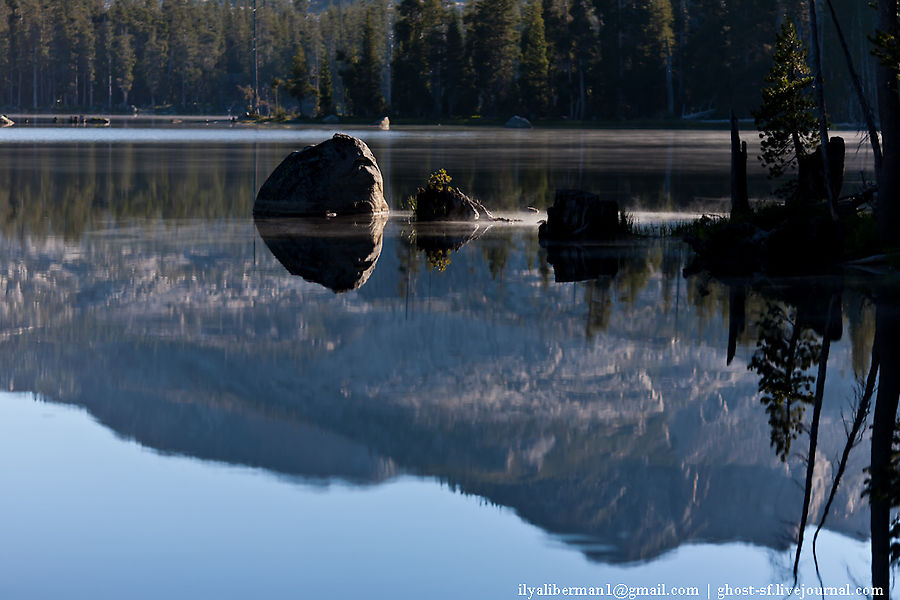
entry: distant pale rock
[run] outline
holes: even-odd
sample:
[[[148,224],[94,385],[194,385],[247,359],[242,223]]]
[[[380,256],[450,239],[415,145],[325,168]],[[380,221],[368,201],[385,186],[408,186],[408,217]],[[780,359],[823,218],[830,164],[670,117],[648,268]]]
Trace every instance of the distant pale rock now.
[[[381,130],[390,130],[390,119],[386,116],[381,119],[374,124]]]
[[[523,117],[517,115],[512,117],[505,123],[505,127],[507,128],[528,129],[533,127],[530,121]]]
[[[336,124],[340,122],[340,120],[338,116],[334,114],[330,114],[322,119],[321,122],[324,124]]]
[[[255,201],[253,211],[255,216],[324,216],[330,213],[338,215],[378,213],[387,213],[389,208],[383,196],[383,178],[374,156],[368,147],[362,140],[337,132],[332,139],[290,154],[272,173],[260,189]]]
[[[14,125],[14,122],[5,115],[0,115],[0,127],[8,127]]]

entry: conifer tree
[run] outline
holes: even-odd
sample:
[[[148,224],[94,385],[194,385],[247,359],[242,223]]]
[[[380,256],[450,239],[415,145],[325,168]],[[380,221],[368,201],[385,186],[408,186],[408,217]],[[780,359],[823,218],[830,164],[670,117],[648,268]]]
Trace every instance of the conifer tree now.
[[[812,76],[806,60],[807,53],[791,21],[787,19],[776,39],[772,68],[765,78],[766,87],[762,91],[762,103],[758,110],[753,112],[761,141],[759,161],[768,169],[770,178],[776,178],[797,165],[798,159],[814,149],[818,128],[818,123],[814,112],[815,102],[811,94]],[[792,183],[779,191],[785,196],[791,192]]]
[[[547,56],[547,45],[544,32],[545,26],[542,14],[542,6],[534,0],[526,7],[525,22],[525,27],[522,33],[522,58],[519,70],[519,89],[524,107],[531,116],[537,115],[542,117],[546,112],[549,101],[549,62]]]
[[[515,0],[478,0],[473,3],[467,16],[469,33],[467,43],[467,51],[473,67],[475,85],[480,101],[480,110],[486,114],[496,115],[509,108],[511,92],[515,82],[515,70],[518,52],[517,36],[515,28]]]
[[[333,87],[331,73],[331,69],[326,55],[323,52],[323,60],[320,69],[318,84],[318,107],[320,116],[327,116],[336,112],[333,95]]]
[[[302,106],[303,100],[310,93],[310,88],[307,63],[304,49],[302,44],[298,44],[293,59],[290,73],[290,77],[287,82],[287,91]]]

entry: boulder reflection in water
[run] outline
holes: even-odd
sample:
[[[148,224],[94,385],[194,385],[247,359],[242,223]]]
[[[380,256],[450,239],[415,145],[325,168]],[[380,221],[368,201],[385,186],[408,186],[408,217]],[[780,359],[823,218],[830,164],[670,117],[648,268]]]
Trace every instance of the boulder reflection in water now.
[[[255,218],[256,228],[266,245],[278,261],[292,274],[322,285],[338,293],[360,288],[371,276],[382,250],[384,228],[387,221],[387,215],[358,216],[351,217],[276,219]]]

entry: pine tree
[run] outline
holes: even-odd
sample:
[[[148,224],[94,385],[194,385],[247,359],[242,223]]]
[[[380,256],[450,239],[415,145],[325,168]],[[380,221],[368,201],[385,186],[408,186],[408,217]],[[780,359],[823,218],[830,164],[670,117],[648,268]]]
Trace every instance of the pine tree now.
[[[345,89],[345,96],[349,101],[352,114],[367,117],[383,114],[385,110],[385,101],[381,89],[381,65],[378,54],[372,15],[371,6],[366,12],[360,56],[352,61],[348,69],[343,70],[341,74]]]
[[[542,14],[542,6],[534,0],[526,7],[525,22],[525,27],[522,33],[522,58],[519,68],[519,89],[524,107],[527,113],[532,116],[543,116],[547,111],[549,100],[549,62],[547,56],[547,45],[545,35],[545,26]]]
[[[305,97],[309,94],[310,88],[307,63],[305,53],[302,44],[298,44],[294,55],[290,73],[290,77],[287,82],[287,90],[289,94],[297,100],[301,107]]]
[[[398,114],[421,117],[425,115],[432,103],[428,79],[429,72],[428,51],[425,42],[425,9],[422,0],[403,0],[397,8],[397,18],[394,29],[394,40],[395,46],[392,64],[392,107]]]
[[[814,111],[816,105],[811,93],[813,78],[806,60],[807,52],[797,35],[792,22],[787,19],[776,39],[772,68],[765,78],[766,87],[762,91],[762,105],[753,113],[761,141],[759,161],[769,170],[769,178],[776,178],[797,165],[799,158],[807,154],[815,148],[818,124]],[[791,192],[791,183],[779,192],[785,196]]]
[[[467,94],[468,74],[462,28],[462,24],[455,10],[450,16],[446,36],[445,59],[442,66],[443,70],[444,95],[443,102],[445,114],[452,116],[464,111],[459,110],[467,107],[466,97],[472,94]]]
[[[478,0],[472,4],[467,17],[469,28],[467,48],[469,59],[473,66],[475,86],[480,100],[480,110],[486,114],[496,115],[509,108],[511,101],[511,92],[514,88],[516,63],[518,54],[517,35],[515,28],[515,4],[513,0]]]
[[[128,103],[128,96],[132,88],[134,81],[134,75],[133,71],[136,61],[135,53],[132,43],[132,35],[126,31],[117,34],[114,49],[114,68],[116,85],[122,93],[123,99],[123,107],[127,107]]]
[[[318,104],[320,116],[327,116],[336,112],[334,103],[331,70],[327,57],[323,52],[323,60],[320,69],[318,84]]]

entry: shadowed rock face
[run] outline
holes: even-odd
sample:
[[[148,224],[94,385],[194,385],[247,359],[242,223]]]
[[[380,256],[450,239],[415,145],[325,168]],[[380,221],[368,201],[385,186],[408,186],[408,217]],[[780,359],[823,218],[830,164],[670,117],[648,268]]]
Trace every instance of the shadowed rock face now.
[[[383,196],[383,178],[374,156],[366,144],[357,138],[337,133],[332,139],[290,154],[272,173],[261,188],[256,198],[253,211],[255,216],[325,216],[328,212],[340,215],[388,212],[389,208]]]
[[[255,219],[256,227],[267,246],[278,261],[292,274],[322,285],[338,293],[360,288],[371,276],[382,250],[383,230],[387,221],[386,215],[372,215],[367,217],[326,219],[320,218],[288,219]]]

